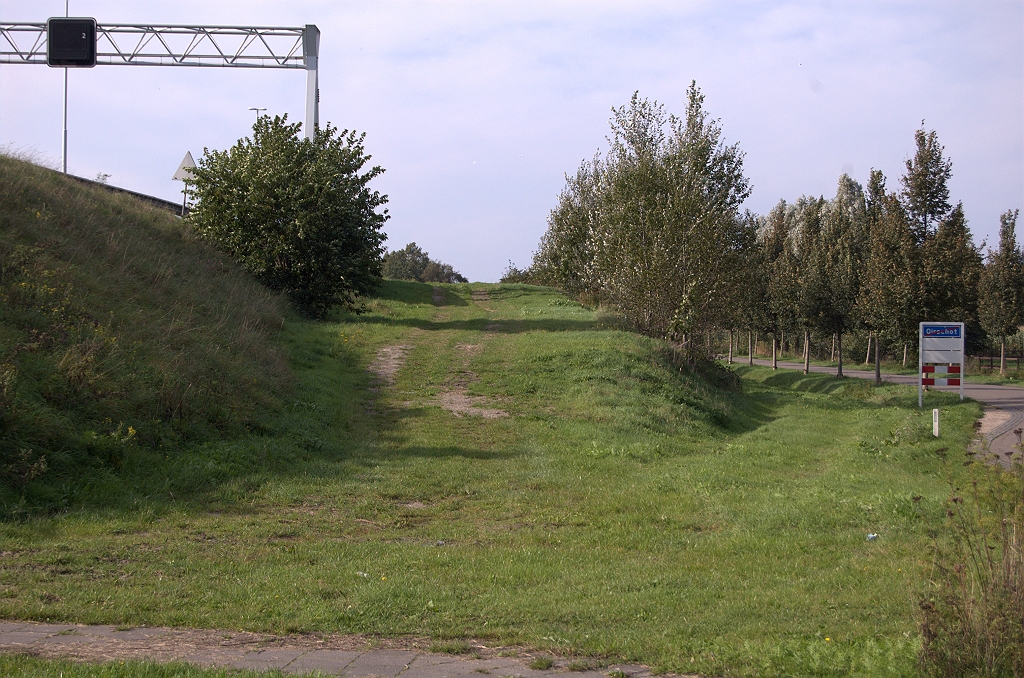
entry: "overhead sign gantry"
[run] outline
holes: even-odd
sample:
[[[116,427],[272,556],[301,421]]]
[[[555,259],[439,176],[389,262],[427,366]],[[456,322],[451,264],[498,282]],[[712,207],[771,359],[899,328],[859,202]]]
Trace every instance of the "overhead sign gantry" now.
[[[318,57],[320,33],[316,25],[308,24],[302,27],[263,27],[131,24],[99,24],[91,17],[54,17],[43,23],[0,23],[0,64],[32,64],[59,67],[91,67],[97,65],[212,67],[298,69],[307,71],[304,132],[309,138],[319,125]]]

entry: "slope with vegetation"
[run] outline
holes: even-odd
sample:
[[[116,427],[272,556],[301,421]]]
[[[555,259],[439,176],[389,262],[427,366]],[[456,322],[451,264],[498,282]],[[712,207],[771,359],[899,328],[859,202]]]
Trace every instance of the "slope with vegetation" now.
[[[521,644],[557,652],[647,662],[665,670],[740,675],[911,675],[917,649],[914,592],[933,533],[942,522],[948,479],[964,473],[954,450],[965,447],[978,408],[940,393],[946,439],[934,441],[908,387],[872,389],[823,377],[744,368],[741,384],[709,365],[702,376],[687,369],[669,344],[621,329],[616,322],[549,289],[514,285],[435,286],[386,281],[359,316],[337,310],[328,322],[289,319],[281,335],[296,382],[280,416],[267,416],[263,431],[179,452],[184,463],[119,468],[119,480],[130,501],[107,497],[103,510],[84,509],[0,527],[6,555],[0,562],[0,617],[301,632],[320,631],[483,639],[488,645]]]
[[[197,240],[177,217],[132,198],[74,182],[55,172],[12,157],[0,156],[0,473],[0,509],[4,515],[72,506],[121,491],[118,476],[128,465],[139,470],[191,443],[234,437],[259,428],[268,411],[278,407],[290,381],[286,358],[272,340],[284,322],[285,303],[256,283],[229,260]]]

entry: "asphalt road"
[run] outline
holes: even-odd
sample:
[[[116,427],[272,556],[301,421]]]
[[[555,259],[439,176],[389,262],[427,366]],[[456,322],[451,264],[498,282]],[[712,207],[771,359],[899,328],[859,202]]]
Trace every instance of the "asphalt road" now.
[[[1008,414],[1009,418],[985,434],[991,451],[1004,455],[1016,450],[1017,438],[1013,431],[1019,428],[1024,428],[1024,388],[964,382],[964,396],[998,409]],[[881,374],[881,379],[886,382],[914,385],[918,383],[916,375]],[[846,377],[874,380],[875,376],[874,370],[850,369],[844,365],[844,373]],[[779,369],[803,370],[803,363],[778,361]],[[837,368],[810,365],[811,372],[835,374]],[[959,392],[959,386],[931,386],[930,389],[942,391]],[[763,366],[771,366],[771,360],[754,359],[754,363]],[[747,364],[747,358],[738,359],[734,358],[734,364]]]

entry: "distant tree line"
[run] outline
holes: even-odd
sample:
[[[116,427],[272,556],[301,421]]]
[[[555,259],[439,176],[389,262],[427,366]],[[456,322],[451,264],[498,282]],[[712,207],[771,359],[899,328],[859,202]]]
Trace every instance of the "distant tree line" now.
[[[416,281],[427,283],[467,283],[468,279],[463,276],[450,265],[431,259],[428,254],[413,242],[402,249],[391,252],[385,255],[383,263],[383,276],[390,279]]]
[[[1017,209],[1002,214],[998,246],[985,256],[973,241],[961,203],[950,203],[948,183],[953,171],[934,130],[915,132],[916,152],[893,191],[880,171],[872,170],[866,188],[843,173],[833,198],[803,196],[791,204],[781,200],[766,216],[740,211],[751,187],[742,170],[743,152],[722,142],[720,124],[705,113],[702,93],[691,83],[685,119],[665,114],[663,106],[634,94],[629,105],[613,110],[609,152],[583,162],[574,176],[568,176],[531,265],[523,270],[510,266],[503,280],[555,285],[584,302],[609,306],[638,331],[676,341],[692,353],[711,353],[711,337],[728,333],[730,354],[738,332],[771,338],[773,356],[782,342],[801,345],[806,365],[814,351],[838,358],[838,374],[842,375],[844,337],[866,337],[878,356],[887,353],[905,362],[916,350],[919,321],[965,322],[970,352],[998,343],[1005,373],[1005,343],[1024,321],[1024,259],[1015,238]]]

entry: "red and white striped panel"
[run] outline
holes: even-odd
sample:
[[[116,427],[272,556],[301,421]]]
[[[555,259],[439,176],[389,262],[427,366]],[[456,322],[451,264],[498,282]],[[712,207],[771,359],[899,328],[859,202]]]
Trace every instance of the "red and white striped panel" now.
[[[958,378],[922,378],[921,383],[924,385],[947,386],[959,386],[961,380]]]
[[[959,386],[961,381],[959,377],[961,370],[960,365],[922,365],[921,385],[950,386]],[[957,375],[956,377],[950,378],[934,378],[934,375],[941,375],[944,374]]]
[[[959,365],[952,365],[948,366],[940,365],[922,365],[922,371],[926,373],[945,374],[960,374],[961,369]]]

